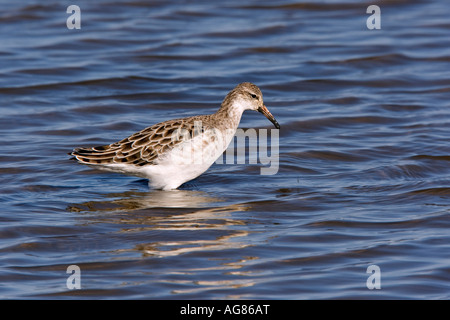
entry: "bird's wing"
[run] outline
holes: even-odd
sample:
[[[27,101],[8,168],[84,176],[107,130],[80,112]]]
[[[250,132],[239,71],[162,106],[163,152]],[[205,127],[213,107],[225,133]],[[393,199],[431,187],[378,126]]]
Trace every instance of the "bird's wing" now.
[[[120,141],[108,145],[93,147],[83,147],[74,149],[71,154],[82,163],[94,165],[127,164],[138,166],[151,165],[155,163],[164,153],[183,141],[190,135],[192,137],[194,126],[193,118],[187,118],[183,119],[178,119],[159,123],[136,133]]]

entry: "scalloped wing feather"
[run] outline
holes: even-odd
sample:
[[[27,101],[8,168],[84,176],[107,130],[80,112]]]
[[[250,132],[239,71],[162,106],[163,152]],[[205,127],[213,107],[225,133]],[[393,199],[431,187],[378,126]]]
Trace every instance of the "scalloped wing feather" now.
[[[173,120],[160,123],[144,129],[118,142],[113,143],[109,145],[74,149],[71,154],[79,161],[84,164],[97,165],[125,164],[139,166],[154,165],[164,153],[183,141],[187,134],[191,137],[194,130],[194,120],[202,116]]]

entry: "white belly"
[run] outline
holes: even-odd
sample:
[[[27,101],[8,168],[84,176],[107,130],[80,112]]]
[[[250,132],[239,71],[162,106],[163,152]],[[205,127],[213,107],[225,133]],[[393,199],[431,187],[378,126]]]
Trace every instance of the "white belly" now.
[[[184,141],[179,144],[158,160],[156,165],[142,167],[142,174],[149,179],[149,185],[154,188],[166,190],[175,189],[184,183],[197,177],[206,171],[222,154],[226,150],[234,135],[234,130],[228,130],[224,132],[217,130],[209,130],[191,139]]]

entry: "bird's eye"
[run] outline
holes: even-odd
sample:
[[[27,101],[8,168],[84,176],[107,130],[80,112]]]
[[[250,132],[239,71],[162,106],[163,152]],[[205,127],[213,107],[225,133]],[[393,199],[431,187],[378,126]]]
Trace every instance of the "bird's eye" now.
[[[251,96],[253,99],[257,99],[259,97],[257,95],[253,94],[251,94]]]

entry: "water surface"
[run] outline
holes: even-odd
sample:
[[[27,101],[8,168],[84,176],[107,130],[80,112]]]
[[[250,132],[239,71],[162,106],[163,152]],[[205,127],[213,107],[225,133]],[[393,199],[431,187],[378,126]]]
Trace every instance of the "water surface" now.
[[[381,30],[369,30],[366,26],[368,1],[276,1],[179,2],[175,1],[77,1],[81,9],[81,30],[66,28],[67,6],[57,1],[1,1],[0,90],[0,297],[26,299],[73,298],[126,299],[395,299],[450,299],[450,79],[449,13],[447,1],[381,1]],[[281,125],[279,144],[279,169],[276,175],[260,175],[262,164],[214,164],[207,173],[174,192],[151,191],[143,179],[99,171],[77,164],[66,154],[75,147],[112,143],[157,122],[179,117],[214,112],[228,91],[242,81],[252,81],[262,89],[266,104]],[[270,129],[273,125],[259,113],[246,111],[240,127]],[[81,272],[81,290],[66,287],[69,265],[79,265]],[[381,289],[367,289],[368,266],[377,264],[381,272]]]

